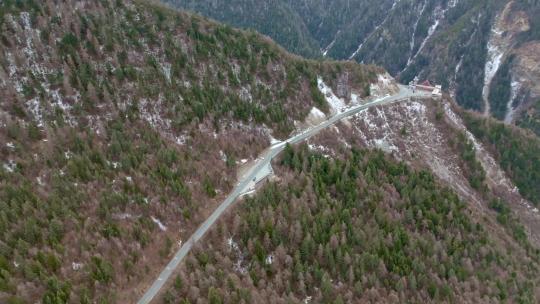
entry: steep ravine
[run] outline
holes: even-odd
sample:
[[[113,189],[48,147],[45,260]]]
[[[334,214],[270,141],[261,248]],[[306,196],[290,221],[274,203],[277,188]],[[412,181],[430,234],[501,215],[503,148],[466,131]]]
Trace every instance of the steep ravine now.
[[[487,47],[487,61],[485,65],[484,72],[484,79],[482,93],[482,97],[484,104],[484,114],[487,115],[491,114],[489,98],[490,87],[491,83],[501,64],[503,57],[508,49],[508,45],[506,39],[503,39],[503,33],[497,26],[491,30],[491,35]]]
[[[484,115],[491,115],[491,107],[490,94],[492,81],[502,64],[513,50],[513,46],[516,42],[516,37],[521,33],[529,30],[528,18],[521,12],[517,12],[513,11],[514,1],[510,1],[504,8],[502,12],[495,18],[494,24],[491,30],[487,46],[487,59],[484,71],[484,86],[482,90],[482,96],[484,104]],[[506,103],[506,121],[511,122],[513,114],[513,104],[519,93],[519,87],[522,85],[512,75],[511,88],[512,93]]]

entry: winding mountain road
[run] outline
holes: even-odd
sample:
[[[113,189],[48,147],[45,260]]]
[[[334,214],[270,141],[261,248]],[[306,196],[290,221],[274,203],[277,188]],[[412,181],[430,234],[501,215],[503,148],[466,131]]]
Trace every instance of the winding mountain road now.
[[[171,260],[162,271],[158,277],[137,303],[140,304],[149,304],[161,290],[165,284],[182,261],[188,254],[195,243],[200,240],[225,211],[228,208],[243,194],[252,190],[255,183],[267,177],[271,172],[271,162],[277,155],[283,151],[287,143],[292,144],[302,142],[341,120],[371,107],[406,100],[413,97],[418,98],[427,98],[432,96],[429,92],[418,91],[414,92],[407,87],[400,85],[398,94],[390,95],[367,103],[351,107],[329,118],[325,121],[318,125],[293,136],[285,141],[273,145],[263,153],[242,178],[230,194],[204,222],[199,227],[175,254]]]

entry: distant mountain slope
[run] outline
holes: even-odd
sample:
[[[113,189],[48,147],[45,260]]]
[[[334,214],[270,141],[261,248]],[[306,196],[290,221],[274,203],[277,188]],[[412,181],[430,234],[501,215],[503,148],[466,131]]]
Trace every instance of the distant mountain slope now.
[[[369,86],[384,69],[347,63],[309,61],[287,53],[262,35],[235,30],[191,14],[179,13],[147,1],[57,1],[7,0],[0,4],[0,303],[132,303],[163,266],[170,252],[184,240],[236,183],[237,170],[269,145],[272,137],[281,138],[294,131],[316,106],[319,111],[330,112],[329,106],[317,88],[319,76],[341,96],[350,99],[352,92],[361,97],[369,93]]]
[[[525,113],[540,97],[540,69],[538,65],[540,61],[540,6],[537,1],[517,0],[385,0],[376,2],[363,0],[326,0],[304,1],[281,0],[275,1],[163,0],[173,6],[195,10],[200,13],[237,26],[252,28],[270,36],[290,50],[306,56],[325,56],[337,59],[353,59],[359,62],[374,63],[382,66],[406,83],[418,75],[422,79],[428,79],[442,84],[446,90],[453,92],[458,102],[467,108],[488,113],[509,123],[521,120]],[[264,15],[263,22],[253,22],[251,17],[260,14]],[[273,11],[289,11],[278,15]],[[316,47],[309,41],[317,41]]]
[[[212,18],[239,28],[254,29],[270,37],[280,44],[284,46],[290,51],[306,57],[318,57],[320,54],[317,41],[309,34],[309,30],[304,23],[302,17],[287,3],[283,1],[236,0],[228,1],[208,1],[188,0],[184,1],[168,0],[163,2],[201,13]]]

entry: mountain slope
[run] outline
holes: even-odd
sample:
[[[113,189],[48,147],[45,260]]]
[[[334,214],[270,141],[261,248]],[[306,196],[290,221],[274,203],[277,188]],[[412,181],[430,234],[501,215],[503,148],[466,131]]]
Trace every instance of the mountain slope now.
[[[175,281],[163,297],[163,303],[201,300],[211,302],[335,302],[339,303],[376,301],[399,302],[458,302],[462,303],[537,302],[539,287],[536,274],[540,257],[539,244],[540,216],[534,202],[526,201],[531,189],[524,185],[515,188],[527,171],[521,170],[523,160],[530,159],[532,186],[538,161],[522,153],[538,154],[538,145],[528,142],[535,137],[520,136],[521,132],[498,124],[485,127],[485,122],[467,129],[473,119],[469,113],[462,113],[447,99],[440,101],[412,101],[371,108],[323,132],[299,148],[287,147],[280,161],[275,162],[276,176],[252,198],[248,198],[232,210],[188,258]],[[496,153],[509,147],[520,154],[514,163]],[[503,134],[493,145],[478,130],[485,130],[491,139]],[[369,152],[362,148],[378,148],[393,156],[384,156],[383,151]]]
[[[324,139],[336,145],[324,145],[321,151],[310,151],[307,145],[286,150],[278,167],[279,180],[268,184],[253,198],[249,198],[216,227],[209,239],[192,254],[169,290],[163,297],[163,303],[175,303],[181,299],[185,303],[202,299],[211,303],[248,302],[282,302],[295,303],[432,302],[491,303],[504,301],[534,303],[538,290],[538,254],[520,246],[502,231],[493,235],[492,226],[451,190],[442,186],[430,172],[415,169],[384,156],[382,152],[369,152],[334,142],[336,133]],[[525,264],[514,258],[516,254],[525,259]]]
[[[251,161],[276,138],[283,138],[341,109],[346,104],[393,92],[396,83],[381,68],[344,62],[306,60],[289,54],[268,39],[253,32],[239,31],[192,14],[177,12],[144,0],[58,1],[7,0],[0,3],[0,303],[133,303],[153,280],[173,252],[231,190],[244,164]],[[363,113],[309,143],[320,153],[289,149],[278,175],[284,182],[276,193],[292,200],[261,200],[267,204],[278,204],[283,212],[280,227],[301,227],[297,231],[313,227],[312,223],[293,221],[295,213],[285,214],[289,208],[301,208],[314,200],[300,200],[303,191],[324,203],[315,215],[326,222],[320,228],[335,226],[336,231],[354,235],[353,231],[341,230],[339,209],[332,210],[332,202],[348,208],[359,202],[375,205],[386,195],[395,195],[402,185],[418,184],[418,191],[395,200],[406,208],[363,209],[354,219],[379,219],[375,227],[385,233],[385,239],[365,235],[373,243],[343,245],[334,248],[330,235],[328,259],[339,257],[338,249],[357,250],[364,244],[371,254],[380,253],[389,266],[381,277],[388,281],[409,270],[414,243],[400,242],[400,237],[426,244],[426,269],[437,272],[432,284],[425,285],[427,278],[423,278],[420,292],[408,289],[406,294],[415,299],[447,299],[449,289],[466,298],[529,300],[534,302],[537,283],[529,273],[537,273],[538,217],[533,206],[513,186],[523,175],[506,175],[488,151],[472,138],[459,120],[454,121],[448,104],[410,102]],[[352,270],[360,290],[382,284],[377,292],[391,293],[392,284],[379,282],[374,272],[363,278]],[[325,266],[328,273],[314,272],[326,300],[334,295],[332,280],[338,277]],[[202,291],[215,300],[212,281],[202,280],[183,291],[198,300]],[[405,166],[374,152],[348,153],[349,145],[359,149],[378,147],[409,163]],[[195,279],[212,268],[203,254],[197,263],[185,263]],[[426,206],[415,222],[401,222],[401,211],[417,211],[419,202]],[[473,256],[458,245],[451,261],[442,253],[465,240],[479,241],[465,244]],[[442,218],[450,218],[461,238],[440,231],[445,224]],[[422,197],[427,194],[448,199],[437,206]],[[253,224],[259,216],[248,209],[240,215]],[[306,258],[298,268],[312,271],[317,265]],[[486,284],[475,294],[467,293],[468,285],[476,287],[478,281]],[[265,282],[245,277],[245,288]],[[375,193],[355,192],[354,182]],[[433,234],[441,247],[429,252]],[[235,278],[219,281],[234,290]],[[515,252],[519,261],[510,261],[508,252]],[[255,230],[242,233],[256,240]],[[399,248],[397,256],[389,253],[388,248]],[[436,119],[443,108],[444,123]],[[363,231],[363,225],[344,227]],[[373,182],[369,188],[362,183],[369,179]],[[501,264],[509,266],[508,273],[501,269]],[[242,299],[245,290],[235,290]],[[308,242],[302,233],[297,240]],[[372,267],[370,255],[365,265]],[[451,190],[440,187],[444,181]],[[414,273],[416,282],[421,266]],[[447,266],[455,267],[453,276]]]
[[[327,113],[332,110],[317,88],[319,77],[350,101],[352,92],[360,97],[369,93],[369,85],[383,69],[347,63],[309,61],[289,54],[259,34],[239,31],[190,14],[181,13],[144,1],[51,1],[3,1],[0,5],[0,143],[0,303],[34,302],[53,303],[133,302],[163,265],[174,248],[196,227],[235,184],[237,170],[270,144],[272,137],[285,137],[315,109]]]
[[[337,59],[353,59],[357,61],[381,65],[406,84],[416,76],[443,84],[445,90],[452,92],[461,106],[490,114],[509,123],[518,121],[540,96],[538,59],[540,7],[536,1],[516,0],[477,1],[473,0],[387,0],[378,2],[359,0],[274,1],[272,6],[266,1],[209,1],[165,0],[171,5],[182,8],[188,8],[231,24],[255,29],[272,37],[291,51],[297,51],[296,44],[291,44],[288,40],[297,41],[301,39],[318,41],[319,54]],[[301,17],[287,20],[275,18],[262,24],[250,21],[249,16],[260,10],[277,8],[289,10],[289,14]],[[281,24],[287,24],[293,20],[302,31],[290,31],[286,25],[281,31]],[[311,56],[311,51],[299,53]],[[310,44],[304,44],[307,49]]]
[[[536,137],[521,130],[507,126],[501,123],[488,119],[481,119],[470,113],[465,113],[464,120],[468,129],[488,147],[496,157],[497,161],[509,177],[513,179],[515,183],[519,188],[524,197],[536,204],[540,204],[540,162],[540,140]]]

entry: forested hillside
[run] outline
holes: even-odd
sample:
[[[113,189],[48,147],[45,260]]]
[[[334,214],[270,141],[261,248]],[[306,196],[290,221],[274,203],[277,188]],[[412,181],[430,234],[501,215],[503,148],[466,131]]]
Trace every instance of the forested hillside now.
[[[185,9],[200,13],[236,27],[255,30],[269,36],[281,45],[285,46],[289,51],[303,56],[312,58],[319,57],[320,53],[318,46],[318,42],[309,34],[309,30],[304,23],[302,17],[297,14],[287,3],[280,1],[271,2],[269,1],[256,1],[252,0],[246,1],[202,1],[190,0],[186,1],[168,0],[163,2]]]
[[[539,138],[522,130],[504,124],[490,119],[483,119],[477,117],[473,114],[467,112],[464,116],[466,125],[473,134],[490,147],[500,165],[514,182],[523,196],[535,204],[540,204],[540,142]]]
[[[163,298],[163,303],[192,303],[201,299],[209,303],[251,303],[274,302],[301,303],[362,303],[366,302],[413,303],[497,303],[501,302],[536,303],[538,294],[538,251],[531,251],[504,236],[487,233],[482,217],[476,217],[474,211],[451,190],[443,186],[427,171],[413,169],[386,156],[380,151],[369,152],[355,148],[333,147],[342,153],[331,157],[310,151],[306,144],[297,148],[288,147],[278,165],[279,181],[267,184],[255,197],[247,199],[213,230],[211,237],[194,251],[173,284]]]
[[[337,59],[353,59],[359,62],[372,63],[383,66],[393,75],[406,84],[416,76],[442,84],[445,90],[452,92],[461,106],[488,113],[509,123],[519,121],[540,97],[540,69],[537,64],[540,60],[540,6],[538,1],[520,0],[385,0],[376,2],[364,0],[326,0],[304,1],[280,0],[276,1],[162,0],[176,7],[189,9],[236,26],[254,29],[268,35],[293,52],[306,56],[324,56]]]
[[[290,54],[268,38],[253,31],[238,30],[190,13],[179,12],[149,0],[3,0],[0,9],[0,303],[135,303],[175,252],[237,184],[237,175],[272,143],[312,124],[313,112],[322,118],[354,100],[390,93],[395,86],[383,68],[348,61],[310,60]],[[538,302],[538,233],[540,220],[527,201],[538,202],[537,177],[525,169],[537,166],[536,142],[524,143],[529,137],[487,122],[469,125],[486,150],[455,116],[447,99],[436,101],[412,101],[370,109],[328,130],[330,136],[316,138],[332,145],[289,147],[277,164],[275,179],[221,222],[202,246],[190,257],[164,302],[261,302],[274,298],[294,302],[355,302],[376,299],[423,302]],[[270,26],[275,15],[290,22],[290,32],[312,31],[319,19],[300,25],[295,20],[314,15],[300,9],[313,1],[273,3],[276,13],[260,21]],[[365,1],[335,2],[369,9],[375,23],[382,14],[408,2],[381,1],[382,7],[367,7]],[[309,50],[316,39],[295,38],[299,49]],[[524,68],[532,57],[515,55],[517,65]],[[461,7],[462,1],[441,1],[440,7]],[[501,177],[502,167],[520,191],[511,191],[513,183]],[[507,148],[519,154],[515,160],[504,153]],[[381,148],[395,157],[366,149]],[[344,7],[331,12],[337,19]],[[435,20],[428,17],[424,29]]]
[[[256,33],[240,31],[185,13],[180,13],[146,1],[59,1],[7,0],[0,3],[0,231],[0,303],[133,303],[170,255],[236,183],[236,172],[241,164],[250,160],[270,144],[271,136],[281,138],[295,130],[295,122],[303,120],[314,106],[328,112],[328,105],[317,87],[317,76],[348,94],[353,90],[362,97],[382,69],[348,63],[314,62],[288,54],[268,39]]]
[[[536,135],[540,137],[540,100],[539,100],[535,103],[534,103],[532,107],[528,109],[524,115],[517,123],[520,127],[532,130]]]

